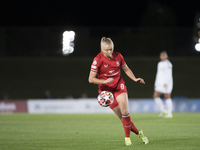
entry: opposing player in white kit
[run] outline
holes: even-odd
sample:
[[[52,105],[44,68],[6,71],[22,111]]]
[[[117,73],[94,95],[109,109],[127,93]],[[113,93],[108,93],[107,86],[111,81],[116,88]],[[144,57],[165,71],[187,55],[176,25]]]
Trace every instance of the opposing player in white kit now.
[[[171,63],[168,59],[168,55],[166,51],[162,51],[160,54],[160,59],[162,60],[158,63],[157,68],[157,72],[155,82],[154,92],[153,97],[155,101],[155,102],[158,107],[160,111],[159,117],[170,118],[172,118],[173,117],[172,112],[173,105],[172,103],[171,94],[173,87],[172,66],[173,67]],[[166,107],[165,109],[164,104],[160,97],[162,93],[163,95],[164,93],[164,97],[166,101]]]

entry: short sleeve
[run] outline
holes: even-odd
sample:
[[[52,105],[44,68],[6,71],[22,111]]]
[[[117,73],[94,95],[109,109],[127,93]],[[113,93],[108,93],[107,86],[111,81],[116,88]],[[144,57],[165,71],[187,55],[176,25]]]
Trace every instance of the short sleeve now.
[[[121,61],[121,64],[119,65],[124,66],[126,65],[126,63],[123,56],[119,53]]]
[[[100,59],[94,58],[93,62],[91,66],[91,71],[96,72],[98,72],[99,60]]]

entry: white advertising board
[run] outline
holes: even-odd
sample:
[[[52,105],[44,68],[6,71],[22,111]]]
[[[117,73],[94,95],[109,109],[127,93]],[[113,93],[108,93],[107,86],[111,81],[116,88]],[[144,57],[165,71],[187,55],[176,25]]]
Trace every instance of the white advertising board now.
[[[35,99],[29,100],[27,101],[28,113],[40,113],[38,114],[45,113],[66,113],[70,114],[71,113],[75,114],[88,113],[113,113],[113,111],[108,107],[103,107],[99,105],[96,98],[88,98],[86,99],[68,99],[64,100],[54,99],[48,100],[40,99],[42,100]],[[159,111],[155,104],[154,100],[152,99],[129,99],[129,109],[130,113],[159,113]],[[200,112],[200,99],[189,99],[179,100],[173,99],[173,112]],[[165,103],[165,100],[162,101]]]
[[[28,100],[28,104],[27,102],[28,108],[28,112],[31,113],[80,113],[113,113],[113,111],[108,107],[103,107],[98,104],[97,99],[93,98],[95,99],[84,99],[68,100],[70,99],[64,100],[60,100],[56,99],[52,100],[43,100],[45,99],[37,100]]]

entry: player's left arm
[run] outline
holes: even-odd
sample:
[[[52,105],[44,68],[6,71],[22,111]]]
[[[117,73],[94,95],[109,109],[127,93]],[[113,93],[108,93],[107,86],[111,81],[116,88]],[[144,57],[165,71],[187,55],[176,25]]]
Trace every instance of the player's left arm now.
[[[126,65],[122,66],[122,68],[128,77],[134,81],[137,82],[145,84],[144,80],[141,78],[136,78],[131,69]]]

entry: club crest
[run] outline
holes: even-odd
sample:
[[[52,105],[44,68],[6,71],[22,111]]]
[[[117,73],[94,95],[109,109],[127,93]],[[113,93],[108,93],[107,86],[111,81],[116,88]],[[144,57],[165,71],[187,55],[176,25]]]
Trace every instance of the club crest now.
[[[118,59],[116,62],[117,67],[118,66],[120,65]]]

